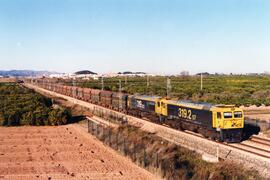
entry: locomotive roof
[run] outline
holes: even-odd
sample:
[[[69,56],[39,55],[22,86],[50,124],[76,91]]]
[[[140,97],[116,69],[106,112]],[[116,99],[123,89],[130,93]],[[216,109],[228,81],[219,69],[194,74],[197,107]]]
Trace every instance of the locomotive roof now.
[[[168,100],[168,102],[170,102],[174,104],[179,105],[190,107],[201,109],[209,110],[213,107],[215,107],[215,105],[209,103],[201,102],[195,102],[187,100]]]
[[[222,109],[231,108],[235,108],[235,106],[233,105],[227,105],[221,104],[215,105],[210,103],[202,102],[195,102],[187,100],[177,100],[179,101],[173,100],[168,100],[167,102],[177,105],[181,106],[185,106],[187,107],[200,109],[209,110],[212,108],[224,108]]]

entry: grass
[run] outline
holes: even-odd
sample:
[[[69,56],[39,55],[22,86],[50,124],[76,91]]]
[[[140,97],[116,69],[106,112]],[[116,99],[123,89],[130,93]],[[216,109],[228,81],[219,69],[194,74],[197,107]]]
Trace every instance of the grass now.
[[[270,76],[254,76],[238,75],[216,76],[212,75],[203,77],[203,90],[200,89],[201,84],[200,80],[200,76],[192,76],[170,77],[171,81],[171,89],[169,95],[172,98],[190,100],[203,102],[207,102],[215,104],[231,104],[248,106],[253,105],[259,106],[263,104],[269,106],[270,104]],[[166,96],[167,90],[167,77],[149,77],[149,81],[147,84],[147,77],[129,77],[126,79],[123,77],[115,78],[104,78],[104,89],[106,90],[119,91],[119,78],[121,81],[122,91],[132,94],[136,93],[153,95]],[[78,80],[75,84],[76,86],[93,88],[97,89],[101,89],[101,80]],[[72,81],[65,81],[65,84],[72,85]]]

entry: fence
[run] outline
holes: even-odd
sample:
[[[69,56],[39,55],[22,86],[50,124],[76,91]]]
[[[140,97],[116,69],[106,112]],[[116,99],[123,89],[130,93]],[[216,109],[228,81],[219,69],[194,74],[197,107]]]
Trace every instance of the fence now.
[[[162,159],[161,155],[157,152],[153,153],[154,152],[148,152],[145,144],[141,142],[136,142],[132,141],[130,137],[124,137],[118,129],[114,129],[110,127],[99,124],[90,120],[88,120],[88,132],[104,143],[106,145],[119,152],[123,155],[130,158],[133,162],[142,167],[154,173],[158,173],[164,177],[168,176],[166,169],[166,165],[164,165]]]

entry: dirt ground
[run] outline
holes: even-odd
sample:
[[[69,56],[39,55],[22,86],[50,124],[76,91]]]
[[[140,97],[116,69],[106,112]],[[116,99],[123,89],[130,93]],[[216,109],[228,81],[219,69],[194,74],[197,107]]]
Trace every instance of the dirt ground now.
[[[270,107],[268,106],[262,106],[258,107],[254,106],[249,106],[251,107],[241,107],[244,111],[245,117],[249,118],[250,119],[255,119],[267,122],[270,122]]]
[[[0,78],[0,83],[14,82],[17,80],[14,78]]]
[[[68,126],[50,127],[0,127],[0,179],[10,179],[14,180],[21,179],[132,179],[155,179],[155,177],[147,171],[135,165],[129,160],[103,145],[103,144],[92,136],[85,132],[75,125],[66,125]]]

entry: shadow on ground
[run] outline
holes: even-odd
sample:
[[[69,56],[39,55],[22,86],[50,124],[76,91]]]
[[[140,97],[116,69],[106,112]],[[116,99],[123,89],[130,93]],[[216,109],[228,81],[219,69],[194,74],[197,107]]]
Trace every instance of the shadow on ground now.
[[[86,116],[81,115],[79,116],[73,116],[71,119],[70,117],[69,124],[76,123],[77,123],[86,119]]]
[[[260,128],[260,127],[250,124],[245,124],[243,132],[243,140],[247,140],[253,135],[258,135],[261,129]]]

